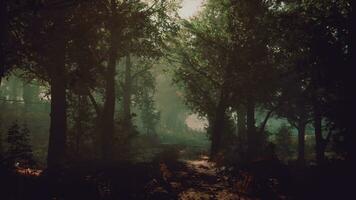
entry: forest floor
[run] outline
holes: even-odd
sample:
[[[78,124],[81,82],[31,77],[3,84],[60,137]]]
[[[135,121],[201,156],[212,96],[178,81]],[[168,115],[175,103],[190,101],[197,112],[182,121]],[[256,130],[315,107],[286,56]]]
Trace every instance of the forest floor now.
[[[177,194],[177,199],[186,200],[193,199],[199,200],[222,199],[226,200],[231,199],[242,199],[242,195],[238,195],[236,191],[233,191],[233,188],[228,181],[228,177],[218,174],[218,170],[214,163],[210,162],[206,156],[201,156],[201,158],[196,160],[182,160],[174,164],[170,163],[169,164],[163,163],[160,164],[160,170],[164,179],[167,181],[173,191],[173,192]]]
[[[214,162],[210,162],[204,153],[193,153],[188,149],[167,146],[150,161],[142,162],[120,162],[109,165],[94,163],[80,163],[50,172],[45,171],[41,174],[35,173],[4,173],[4,170],[0,170],[0,199],[10,200],[14,199],[59,200],[76,200],[83,199],[87,200],[150,199],[154,200],[167,199],[194,200],[221,200],[250,199],[316,199],[327,191],[337,191],[334,185],[345,185],[342,178],[350,172],[341,171],[339,167],[331,167],[327,170],[309,169],[292,175],[298,178],[294,184],[283,184],[289,188],[299,188],[287,195],[283,195],[278,191],[274,190],[273,182],[278,180],[269,179],[258,186],[254,174],[239,175],[235,176],[224,172],[223,168],[217,166]],[[269,171],[263,165],[259,171]],[[271,183],[273,187],[266,187]],[[307,194],[311,198],[306,198]]]
[[[218,169],[214,163],[209,161],[207,156],[199,153],[193,155],[190,151],[188,156],[185,150],[179,149],[175,146],[166,145],[155,158],[148,162],[120,162],[109,166],[96,163],[80,163],[50,172],[45,171],[41,172],[33,169],[18,169],[17,171],[5,173],[1,170],[0,191],[0,195],[1,199],[37,199],[76,200],[80,199],[93,200],[139,199],[150,199],[154,200],[159,199],[202,200],[219,199],[249,199],[249,198],[238,195],[229,182],[226,176],[219,175]],[[192,157],[187,159],[179,157]]]

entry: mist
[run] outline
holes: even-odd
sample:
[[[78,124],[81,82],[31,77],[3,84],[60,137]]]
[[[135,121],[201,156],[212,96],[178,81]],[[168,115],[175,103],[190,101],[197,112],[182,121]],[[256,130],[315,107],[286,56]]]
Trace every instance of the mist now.
[[[351,108],[351,11],[351,1],[309,0],[304,1],[244,0],[115,0],[104,1],[20,0],[16,1],[0,1],[0,199],[107,199],[341,199],[346,198],[351,191],[349,187],[353,142]]]

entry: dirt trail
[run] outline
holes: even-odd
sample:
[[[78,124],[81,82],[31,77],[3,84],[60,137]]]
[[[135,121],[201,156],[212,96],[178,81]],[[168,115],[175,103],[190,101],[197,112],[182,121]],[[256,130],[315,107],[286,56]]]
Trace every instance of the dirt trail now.
[[[173,148],[165,148],[157,158],[149,162],[132,163],[128,162],[123,162],[108,166],[95,163],[87,163],[79,165],[75,165],[52,172],[58,174],[50,178],[44,173],[39,176],[29,176],[18,173],[8,173],[7,181],[0,181],[6,183],[9,193],[5,195],[9,199],[14,195],[20,192],[18,187],[19,181],[26,186],[21,189],[21,194],[29,199],[60,199],[71,200],[77,199],[100,200],[127,199],[132,199],[173,200],[177,199],[184,200],[226,200],[245,199],[234,190],[232,184],[228,182],[227,177],[217,173],[217,168],[214,163],[208,161],[208,157],[197,154],[196,158],[183,159],[179,159],[179,149]]]
[[[229,184],[226,177],[218,174],[217,169],[214,163],[210,162],[206,156],[202,156],[200,159],[194,160],[182,160],[177,163],[161,163],[160,169],[164,178],[169,184],[171,190],[178,194],[176,199],[187,200],[214,200],[212,199],[224,200],[247,199],[233,191],[233,187]]]

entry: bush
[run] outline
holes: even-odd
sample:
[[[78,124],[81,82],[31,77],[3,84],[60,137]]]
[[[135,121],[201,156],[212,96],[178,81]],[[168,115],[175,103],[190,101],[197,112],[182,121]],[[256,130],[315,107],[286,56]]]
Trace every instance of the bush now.
[[[14,122],[10,127],[8,130],[8,134],[7,139],[8,146],[6,154],[9,159],[12,166],[16,163],[20,161],[21,165],[30,166],[34,165],[34,162],[32,148],[30,144],[29,134],[30,132],[25,123],[21,129],[17,122]]]

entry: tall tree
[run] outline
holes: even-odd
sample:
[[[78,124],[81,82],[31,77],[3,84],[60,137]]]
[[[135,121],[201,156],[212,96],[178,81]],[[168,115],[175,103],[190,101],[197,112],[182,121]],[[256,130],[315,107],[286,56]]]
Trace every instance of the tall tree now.
[[[132,115],[131,111],[132,97],[132,77],[131,72],[132,68],[132,64],[130,55],[127,55],[126,57],[125,70],[125,75],[123,87],[123,122],[125,129],[127,129],[128,132],[131,132],[132,128],[132,124],[133,126],[131,119]]]
[[[255,116],[257,105],[269,101],[270,94],[274,94],[276,75],[274,67],[270,62],[270,55],[266,31],[271,31],[271,20],[269,16],[269,2],[259,1],[208,1],[203,12],[191,22],[184,22],[186,32],[182,32],[183,50],[178,51],[182,60],[182,67],[179,65],[177,76],[185,85],[187,101],[194,105],[195,109],[202,111],[203,115],[207,115],[212,132],[212,155],[216,154],[221,144],[221,139],[224,132],[224,121],[232,116],[226,114],[227,109],[231,107],[236,109],[241,105],[246,107],[247,135],[251,157],[256,157],[263,148],[263,129],[271,114],[267,115],[260,131],[256,129]],[[209,106],[204,105],[209,102]]]
[[[5,48],[5,43],[7,42],[8,26],[8,12],[7,5],[5,1],[1,1],[0,4],[0,25],[1,29],[0,34],[0,84],[1,86],[1,81],[3,77],[5,74]]]
[[[51,64],[49,71],[50,86],[51,96],[51,112],[50,131],[48,151],[48,156],[47,161],[48,167],[52,167],[63,163],[65,159],[65,155],[67,123],[66,104],[66,71],[65,66],[66,44],[67,39],[65,35],[59,33],[63,32],[65,25],[65,12],[56,13],[56,15],[53,20],[54,25],[53,29],[56,34],[52,39],[52,43],[51,47],[52,51],[50,57],[49,57]]]
[[[21,38],[17,38],[20,51],[17,55],[23,69],[28,72],[33,74],[38,79],[48,82],[50,87],[51,111],[49,141],[47,163],[49,168],[63,164],[65,159],[66,136],[67,126],[66,102],[67,74],[66,60],[68,37],[68,19],[71,7],[75,5],[72,1],[55,1],[48,0],[39,3],[37,12],[24,12],[22,18],[15,18],[17,25],[26,24],[31,28],[12,30],[18,32]]]
[[[102,152],[102,157],[105,161],[110,160],[112,153],[112,143],[115,129],[114,128],[114,122],[115,100],[115,86],[116,64],[118,59],[119,39],[119,31],[120,24],[118,24],[118,5],[116,1],[112,0],[108,6],[109,7],[108,12],[109,16],[108,21],[109,43],[108,62],[107,68],[105,74],[105,81],[106,79],[105,88],[105,97],[102,114],[101,115],[101,123],[102,135],[101,142]]]
[[[330,139],[332,132],[337,131],[343,132],[344,128],[339,129],[334,126],[336,121],[349,121],[340,114],[338,118],[343,120],[337,120],[328,116],[331,113],[339,113],[338,109],[342,110],[346,113],[345,107],[339,107],[337,101],[345,101],[347,97],[345,92],[347,75],[345,70],[338,70],[334,67],[337,65],[348,66],[350,56],[348,48],[350,42],[349,37],[350,4],[346,1],[339,1],[336,3],[332,1],[305,1],[301,3],[295,1],[291,1],[284,5],[278,14],[279,20],[277,24],[281,28],[280,32],[285,33],[279,40],[278,47],[279,53],[284,60],[282,62],[286,70],[282,79],[283,80],[293,79],[297,84],[304,83],[298,87],[304,88],[302,97],[304,104],[310,108],[306,115],[312,116],[315,136],[316,161],[321,164],[325,158],[324,153],[326,145]],[[323,134],[323,130],[329,129],[328,134]],[[348,127],[345,124],[338,127]],[[289,75],[294,73],[298,77]],[[284,87],[290,87],[286,85]]]

